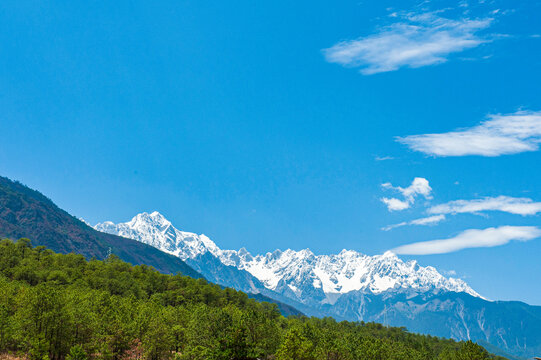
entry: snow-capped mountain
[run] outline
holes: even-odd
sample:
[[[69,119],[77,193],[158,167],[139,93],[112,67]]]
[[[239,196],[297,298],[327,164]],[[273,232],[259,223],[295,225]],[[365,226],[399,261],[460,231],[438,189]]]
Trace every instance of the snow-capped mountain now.
[[[213,241],[204,235],[181,231],[177,229],[160,213],[155,211],[150,214],[146,212],[136,215],[130,222],[115,224],[109,221],[95,225],[96,230],[129,238],[151,245],[163,251],[179,257],[183,260],[191,259],[208,252],[214,255],[219,254],[220,250]]]
[[[387,252],[382,255],[368,256],[351,250],[344,250],[335,255],[316,255],[308,249],[298,251],[290,250],[282,251],[278,250],[262,255],[253,256],[243,249],[239,251],[222,251],[219,256],[223,263],[249,272],[261,281],[268,289],[287,291],[280,287],[288,287],[301,302],[305,297],[306,290],[313,293],[313,289],[320,289],[325,298],[320,302],[333,304],[340,295],[355,291],[360,291],[364,293],[380,294],[392,290],[399,291],[434,292],[444,291],[465,292],[473,296],[480,296],[462,280],[442,276],[435,268],[419,266],[416,261],[404,262],[391,252]]]
[[[395,326],[405,326],[412,331],[461,340],[485,341],[512,353],[531,357],[533,350],[541,349],[541,308],[517,302],[487,301],[460,279],[445,277],[434,268],[421,266],[415,261],[403,261],[390,251],[381,255],[370,256],[349,250],[342,250],[339,254],[317,255],[307,249],[296,251],[290,249],[283,251],[278,250],[262,255],[253,255],[243,248],[239,250],[222,250],[207,236],[178,230],[167,219],[157,212],[139,214],[129,222],[117,224],[106,222],[94,226],[97,230],[137,240],[179,257],[212,282],[249,293],[259,294],[294,307],[307,315],[318,316],[332,316],[339,320],[372,321]]]
[[[217,259],[223,265],[247,272],[260,282],[264,287],[301,303],[312,306],[320,304],[334,304],[340,296],[354,291],[369,294],[381,294],[388,291],[415,293],[463,292],[479,298],[479,295],[462,280],[444,277],[435,268],[419,266],[416,261],[404,262],[391,252],[380,255],[370,256],[346,249],[336,255],[316,255],[308,249],[297,251],[291,249],[253,256],[246,249],[234,250],[222,250],[206,236],[178,230],[159,212],[137,214],[130,222],[115,224],[109,221],[94,226],[97,230],[137,240],[179,257],[192,265],[198,259],[205,256]],[[210,272],[197,263],[196,268],[205,275]],[[257,291],[261,284],[253,284],[252,291]],[[214,274],[210,280],[215,280]]]
[[[175,228],[167,219],[157,212],[137,214],[130,222],[115,224],[108,221],[95,226],[96,230],[129,238],[151,245],[165,252],[179,257],[204,276],[209,281],[249,293],[271,295],[260,281],[247,272],[225,264],[218,258],[222,252],[214,242],[204,235],[181,231]]]

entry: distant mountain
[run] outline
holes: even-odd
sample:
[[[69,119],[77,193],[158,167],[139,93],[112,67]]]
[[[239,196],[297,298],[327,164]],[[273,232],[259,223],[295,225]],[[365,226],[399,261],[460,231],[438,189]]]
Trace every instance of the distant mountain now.
[[[159,212],[137,214],[130,222],[115,224],[108,221],[95,226],[96,230],[129,238],[143,242],[182,259],[213,281],[235,287],[243,287],[243,291],[254,291],[258,289],[269,289],[308,305],[333,304],[341,295],[355,290],[377,294],[393,289],[404,289],[422,292],[435,292],[444,291],[465,292],[473,296],[480,296],[461,279],[445,278],[432,267],[421,267],[414,261],[404,263],[392,253],[372,257],[352,251],[343,251],[337,255],[325,255],[317,256],[307,249],[299,251],[287,250],[283,252],[279,250],[265,255],[252,256],[246,249],[234,250],[222,250],[207,236],[178,230]]]
[[[355,321],[374,321],[394,326],[405,326],[412,331],[463,340],[483,341],[512,354],[527,357],[541,352],[541,307],[533,306],[518,302],[487,301],[462,280],[444,277],[433,267],[422,267],[415,261],[404,262],[395,255],[389,252],[382,255],[369,256],[353,251],[346,251],[333,255],[316,255],[307,249],[299,251],[290,250],[280,251],[254,256],[244,249],[237,250],[222,250],[208,237],[178,230],[158,212],[138,214],[129,222],[117,224],[106,222],[96,225],[97,230],[132,238],[153,246],[181,258],[212,281],[241,290],[259,293],[289,304],[309,315],[326,316]]]
[[[373,294],[382,294],[390,291],[416,293],[464,292],[476,297],[481,297],[462,280],[444,277],[432,267],[421,267],[414,261],[405,263],[389,251],[382,255],[369,256],[353,251],[344,250],[336,255],[316,255],[308,249],[297,251],[289,250],[283,251],[277,250],[272,253],[254,256],[242,249],[237,251],[232,250],[222,251],[220,257],[224,263],[248,271],[262,281],[266,287],[313,306],[328,304],[333,306],[342,295],[354,292]]]
[[[107,222],[96,225],[95,230],[136,240],[159,249],[167,253],[178,257],[198,271],[210,281],[246,292],[255,293],[261,292],[265,287],[257,278],[245,271],[240,271],[235,267],[226,265],[215,256],[214,252],[220,250],[207,236],[179,231],[159,213],[155,212],[151,214],[143,213],[133,218],[130,222],[116,225],[111,222]]]
[[[304,304],[297,302],[269,289],[258,279],[249,272],[224,263],[216,254],[222,252],[208,237],[178,230],[167,219],[157,212],[150,213],[142,213],[136,216],[130,221],[126,223],[116,224],[108,221],[95,226],[96,230],[136,240],[153,246],[165,252],[180,258],[205,277],[209,281],[227,287],[231,287],[247,293],[253,298],[264,301],[271,300],[277,304],[284,315],[301,315],[307,309]],[[314,309],[309,309],[310,314],[314,313]],[[315,315],[323,315],[317,311]]]
[[[372,321],[392,326],[404,326],[410,331],[442,337],[463,340],[469,339],[482,343],[488,343],[494,346],[491,351],[498,353],[497,348],[514,355],[527,358],[541,353],[541,307],[528,305],[521,302],[497,301],[487,301],[481,298],[472,296],[464,292],[450,292],[410,294],[406,292],[398,293],[385,293],[376,295],[351,292],[342,297],[332,306],[327,309],[330,313],[340,315],[353,315],[367,322]]]
[[[105,259],[109,253],[117,255],[121,259],[134,265],[147,264],[164,273],[180,273],[193,277],[202,277],[199,273],[177,257],[163,252],[154,247],[134,240],[99,232],[56,206],[52,201],[40,193],[21,184],[4,177],[0,177],[0,238],[8,238],[12,239],[29,238],[34,246],[42,245],[57,252],[64,253],[72,252],[81,254],[88,258]]]

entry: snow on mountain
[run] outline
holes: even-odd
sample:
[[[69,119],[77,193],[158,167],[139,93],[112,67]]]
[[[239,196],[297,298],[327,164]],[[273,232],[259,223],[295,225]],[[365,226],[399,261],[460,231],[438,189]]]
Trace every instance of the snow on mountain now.
[[[396,292],[436,293],[444,291],[463,292],[476,297],[481,296],[460,279],[443,277],[435,268],[419,266],[416,261],[404,262],[391,252],[381,255],[369,256],[350,250],[344,250],[338,254],[328,255],[316,255],[308,249],[296,251],[290,249],[283,251],[278,250],[262,255],[253,256],[246,249],[234,250],[222,250],[206,236],[177,230],[167,219],[157,212],[137,214],[130,222],[115,224],[109,221],[94,226],[97,230],[137,240],[179,257],[184,260],[196,260],[206,254],[210,254],[225,266],[247,272],[257,279],[268,289],[305,304],[334,304],[341,295],[355,291],[368,294],[380,294],[391,291]],[[204,265],[200,264],[199,268],[204,271]]]
[[[246,270],[264,283],[267,288],[276,290],[281,282],[285,282],[291,291],[295,293],[302,300],[304,290],[310,288],[321,289],[326,296],[326,303],[332,303],[339,295],[355,291],[361,291],[365,293],[379,294],[392,290],[411,290],[419,292],[433,292],[442,291],[465,292],[473,296],[480,296],[462,280],[442,276],[435,268],[419,266],[416,261],[404,262],[391,252],[387,252],[382,255],[369,256],[353,251],[344,250],[335,255],[315,255],[308,248],[297,252],[292,250],[278,251],[253,257],[247,252],[222,252],[221,257],[225,263]]]
[[[170,254],[177,256],[183,260],[191,259],[209,252],[215,256],[221,251],[214,242],[204,235],[198,235],[193,233],[180,231],[173,226],[163,215],[156,211],[149,214],[144,212],[135,216],[130,222],[115,224],[109,221],[98,224],[94,227],[96,230],[136,240],[150,245]]]

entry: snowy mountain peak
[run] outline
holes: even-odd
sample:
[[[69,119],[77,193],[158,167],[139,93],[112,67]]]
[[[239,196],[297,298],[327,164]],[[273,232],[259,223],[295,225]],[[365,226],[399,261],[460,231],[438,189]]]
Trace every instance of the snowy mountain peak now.
[[[209,252],[214,255],[220,251],[214,242],[204,235],[198,235],[194,233],[184,232],[177,229],[163,215],[156,211],[149,214],[145,212],[138,214],[129,221],[125,223],[115,224],[109,221],[95,225],[96,230],[113,234],[137,240],[155,247],[163,251],[179,257],[184,260],[202,255]]]
[[[394,252],[390,251],[386,251],[382,256],[382,257],[387,258],[391,258],[395,259],[398,258],[396,254]]]
[[[481,297],[461,279],[446,278],[431,266],[422,267],[415,261],[404,262],[392,252],[388,251],[381,255],[370,256],[351,250],[342,250],[339,254],[327,255],[315,255],[309,248],[297,251],[291,249],[270,251],[264,255],[252,255],[244,247],[239,250],[222,250],[207,236],[178,230],[162,215],[157,211],[150,213],[142,213],[135,216],[130,222],[115,224],[108,221],[94,226],[97,230],[131,238],[151,245],[161,250],[177,256],[184,260],[196,261],[199,256],[209,253],[224,265],[246,271],[261,282],[266,288],[303,303],[334,303],[344,294],[355,292],[378,294],[390,292],[423,293],[437,293],[442,291],[465,292],[473,296]]]
[[[166,219],[163,215],[156,211],[149,214],[145,212],[139,214],[132,218],[128,223],[135,227],[140,226],[155,226],[164,227],[171,226],[171,222]]]
[[[277,291],[284,291],[284,286],[290,289],[300,301],[308,294],[314,295],[314,291],[319,291],[323,301],[334,302],[340,295],[355,291],[378,294],[390,291],[399,292],[417,292],[417,293],[446,291],[463,292],[479,297],[479,295],[462,280],[444,277],[433,267],[421,267],[414,261],[404,262],[391,252],[387,252],[382,255],[368,256],[352,250],[344,250],[336,255],[315,255],[309,250],[294,251],[289,249],[283,252],[276,252],[254,256],[249,259],[245,256],[238,256],[233,250],[221,254],[228,263],[249,272],[265,284],[267,288]]]

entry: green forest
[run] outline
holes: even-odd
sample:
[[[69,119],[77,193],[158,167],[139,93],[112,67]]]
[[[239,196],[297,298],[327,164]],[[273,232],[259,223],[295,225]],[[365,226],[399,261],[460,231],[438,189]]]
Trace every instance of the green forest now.
[[[147,266],[133,266],[112,255],[103,261],[93,259],[87,260],[80,254],[58,254],[41,246],[33,247],[29,239],[21,239],[16,242],[5,240],[0,241],[0,352],[5,355],[41,360],[122,359],[266,359],[287,360],[422,359],[471,360],[496,359],[477,344],[409,333],[403,328],[389,328],[376,323],[338,322],[331,318],[285,317],[280,314],[276,305],[251,299],[245,293],[181,275],[164,275]]]

